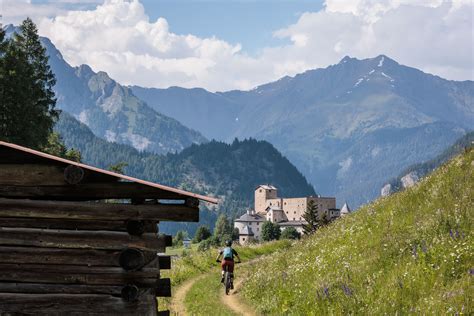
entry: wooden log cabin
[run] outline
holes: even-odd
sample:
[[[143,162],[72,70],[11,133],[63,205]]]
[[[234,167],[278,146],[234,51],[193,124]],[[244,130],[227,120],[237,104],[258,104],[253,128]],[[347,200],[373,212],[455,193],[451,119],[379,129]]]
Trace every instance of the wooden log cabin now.
[[[0,141],[0,315],[154,315],[169,314],[169,310],[158,312],[157,297],[171,296],[170,279],[160,278],[160,270],[170,269],[170,257],[158,254],[164,252],[166,246],[171,246],[171,236],[158,234],[158,222],[163,221],[186,221],[197,222],[199,218],[199,201],[217,203],[216,199],[126,176],[57,157],[16,145]]]

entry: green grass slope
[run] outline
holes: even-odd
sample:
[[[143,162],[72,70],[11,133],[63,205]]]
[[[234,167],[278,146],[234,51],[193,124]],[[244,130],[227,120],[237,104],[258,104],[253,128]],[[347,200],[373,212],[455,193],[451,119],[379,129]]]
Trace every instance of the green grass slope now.
[[[340,314],[372,315],[377,314],[472,314],[474,310],[473,302],[474,290],[474,252],[473,231],[474,201],[474,149],[456,157],[412,188],[377,201],[319,231],[313,236],[306,238],[284,253],[274,255],[264,262],[249,267],[242,294],[261,314],[313,315]]]

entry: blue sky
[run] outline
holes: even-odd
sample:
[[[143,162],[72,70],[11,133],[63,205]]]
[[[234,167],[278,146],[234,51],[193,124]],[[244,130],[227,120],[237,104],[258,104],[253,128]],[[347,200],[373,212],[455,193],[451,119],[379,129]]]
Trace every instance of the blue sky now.
[[[399,62],[448,79],[459,80],[474,80],[474,37],[473,22],[474,2],[470,0],[256,0],[224,1],[188,0],[2,0],[0,10],[3,16],[3,23],[19,23],[28,15],[37,23],[40,35],[50,38],[71,65],[89,64],[95,71],[105,71],[120,83],[163,88],[171,86],[202,87],[212,91],[221,91],[233,89],[250,89],[288,75],[292,76],[310,69],[325,67],[336,63],[347,55],[361,59],[374,57],[383,54]]]
[[[257,53],[262,47],[281,45],[290,41],[274,38],[273,32],[296,22],[303,12],[315,12],[321,10],[323,5],[323,0],[269,0],[239,1],[163,0],[143,0],[142,3],[151,19],[165,17],[171,26],[170,31],[180,34],[187,34],[191,33],[201,37],[207,37],[216,36],[232,43],[241,43],[244,50],[250,53]]]

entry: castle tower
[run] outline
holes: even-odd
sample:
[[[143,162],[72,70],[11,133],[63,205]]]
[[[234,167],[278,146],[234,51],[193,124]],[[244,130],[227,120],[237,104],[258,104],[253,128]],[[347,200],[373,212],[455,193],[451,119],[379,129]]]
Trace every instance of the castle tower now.
[[[267,207],[266,202],[269,199],[276,199],[277,197],[277,188],[273,186],[269,185],[259,185],[255,190],[255,206],[254,208],[256,213],[264,213]]]

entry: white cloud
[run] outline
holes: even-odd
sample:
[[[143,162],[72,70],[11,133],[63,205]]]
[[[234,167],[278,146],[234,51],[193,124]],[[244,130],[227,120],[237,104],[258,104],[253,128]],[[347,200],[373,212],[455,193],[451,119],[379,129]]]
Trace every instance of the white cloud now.
[[[335,63],[345,55],[365,58],[385,54],[402,63],[451,79],[474,79],[473,44],[474,40],[472,27],[474,6],[470,0],[456,0],[448,3],[437,0],[326,0],[324,9],[318,12],[303,13],[295,24],[275,31],[274,37],[290,40],[288,45],[265,48],[256,56],[249,56],[238,43],[230,43],[214,37],[201,38],[191,34],[176,34],[171,32],[167,21],[163,18],[151,22],[139,1],[108,0],[93,10],[60,12],[53,18],[44,18],[39,24],[40,33],[49,37],[62,52],[66,60],[75,66],[86,62],[96,70],[104,70],[121,83],[146,86],[165,87],[175,85],[187,87],[203,87],[211,90],[248,89],[286,75],[293,75],[311,68],[322,67]]]

